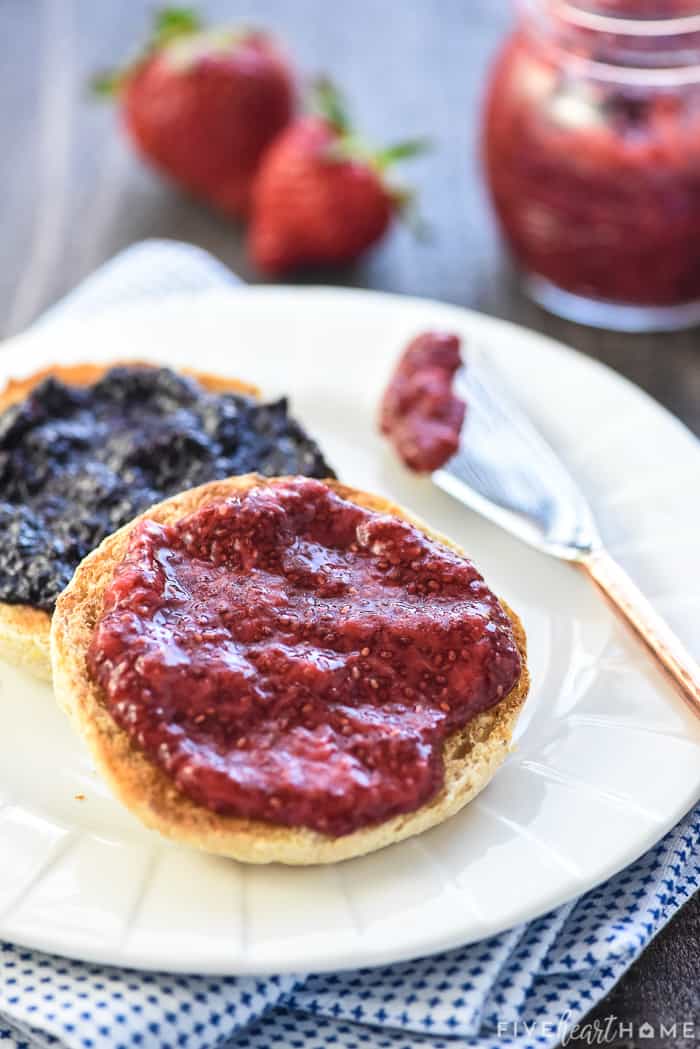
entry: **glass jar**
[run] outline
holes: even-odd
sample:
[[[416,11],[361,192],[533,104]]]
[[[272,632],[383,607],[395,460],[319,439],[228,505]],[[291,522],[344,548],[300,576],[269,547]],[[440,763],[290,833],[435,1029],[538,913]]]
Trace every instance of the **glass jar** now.
[[[700,322],[700,0],[545,0],[521,0],[519,23],[497,59],[490,82],[485,113],[484,156],[490,190],[502,230],[524,272],[526,288],[532,298],[554,313],[585,323],[624,330],[655,330],[685,327]]]

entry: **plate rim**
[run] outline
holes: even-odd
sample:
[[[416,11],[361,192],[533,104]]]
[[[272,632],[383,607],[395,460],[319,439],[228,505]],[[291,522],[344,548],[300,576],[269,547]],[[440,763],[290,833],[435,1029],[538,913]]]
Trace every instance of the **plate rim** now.
[[[645,389],[610,365],[591,356],[554,336],[509,319],[483,312],[474,307],[439,299],[376,289],[324,284],[255,284],[242,282],[228,286],[189,292],[176,291],[160,294],[151,301],[111,305],[91,311],[82,317],[53,315],[45,321],[41,319],[23,331],[0,341],[0,376],[5,374],[3,363],[4,351],[43,336],[49,331],[81,327],[95,323],[105,323],[120,315],[135,316],[148,313],[157,305],[180,303],[184,306],[209,300],[224,300],[234,297],[312,297],[319,294],[324,297],[340,297],[366,299],[398,305],[410,304],[415,307],[455,311],[479,325],[486,325],[495,331],[507,330],[516,338],[525,337],[545,346],[551,351],[574,360],[580,365],[618,384],[646,405],[662,413],[666,421],[700,449],[700,439],[687,424]],[[26,374],[21,371],[11,378],[22,378]]]

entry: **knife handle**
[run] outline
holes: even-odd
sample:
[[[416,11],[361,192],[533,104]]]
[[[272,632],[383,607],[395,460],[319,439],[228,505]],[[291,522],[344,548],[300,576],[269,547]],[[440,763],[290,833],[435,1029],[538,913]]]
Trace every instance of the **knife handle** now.
[[[669,676],[694,714],[700,718],[700,667],[669,626],[655,610],[627,574],[605,550],[596,550],[579,562],[616,610],[623,616]]]

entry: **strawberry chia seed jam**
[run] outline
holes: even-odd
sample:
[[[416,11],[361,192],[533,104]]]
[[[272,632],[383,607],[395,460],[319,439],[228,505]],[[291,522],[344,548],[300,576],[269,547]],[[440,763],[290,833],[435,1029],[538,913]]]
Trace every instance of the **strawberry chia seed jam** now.
[[[628,314],[608,312],[608,327],[626,326],[634,316],[644,328],[644,310],[667,311],[647,316],[649,326],[680,326],[700,318],[700,4],[671,0],[595,0],[564,3],[559,0],[521,0],[522,16],[518,30],[508,40],[495,65],[489,89],[485,117],[484,154],[490,191],[503,232],[526,277],[529,290],[543,305],[580,321],[603,314],[575,306],[570,297],[617,306]]]
[[[417,808],[435,796],[443,781],[442,745],[446,737],[506,695],[519,678],[521,664],[509,619],[472,564],[401,520],[358,507],[315,480],[292,478],[208,505],[170,527],[146,520],[134,529],[125,558],[116,569],[88,655],[89,672],[104,690],[106,707],[135,744],[172,779],[186,796],[216,812],[306,828],[337,836]]]
[[[461,365],[459,337],[453,334],[429,331],[418,336],[410,342],[400,358],[383,397],[380,415],[380,429],[392,442],[398,454],[407,466],[417,472],[429,472],[437,469],[450,459],[457,449],[467,406],[452,391],[453,377]]]

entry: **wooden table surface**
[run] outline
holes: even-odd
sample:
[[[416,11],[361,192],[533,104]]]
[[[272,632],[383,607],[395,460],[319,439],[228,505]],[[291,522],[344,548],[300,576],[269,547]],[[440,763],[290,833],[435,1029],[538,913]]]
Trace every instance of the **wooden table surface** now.
[[[422,210],[433,231],[429,243],[417,242],[407,230],[398,228],[368,260],[343,274],[314,274],[312,279],[433,297],[476,308],[545,332],[603,361],[637,383],[695,430],[700,433],[700,337],[697,332],[648,336],[625,336],[581,328],[550,317],[523,298],[499,243],[480,178],[477,151],[479,109],[488,63],[509,24],[509,0],[355,0],[341,4],[318,0],[210,0],[200,5],[211,17],[232,21],[250,15],[282,36],[303,70],[330,73],[346,90],[360,126],[381,141],[428,133],[435,150],[405,173],[420,191]],[[19,330],[107,258],[134,241],[154,236],[188,240],[208,249],[248,281],[257,279],[246,262],[242,232],[166,185],[137,161],[119,134],[111,108],[90,101],[85,86],[90,73],[121,60],[143,36],[152,4],[142,0],[1,0],[0,140],[3,144],[1,214],[0,326],[7,335]],[[616,1014],[622,1021],[672,1022],[699,1018],[700,902],[690,902],[596,1011],[596,1015]]]

